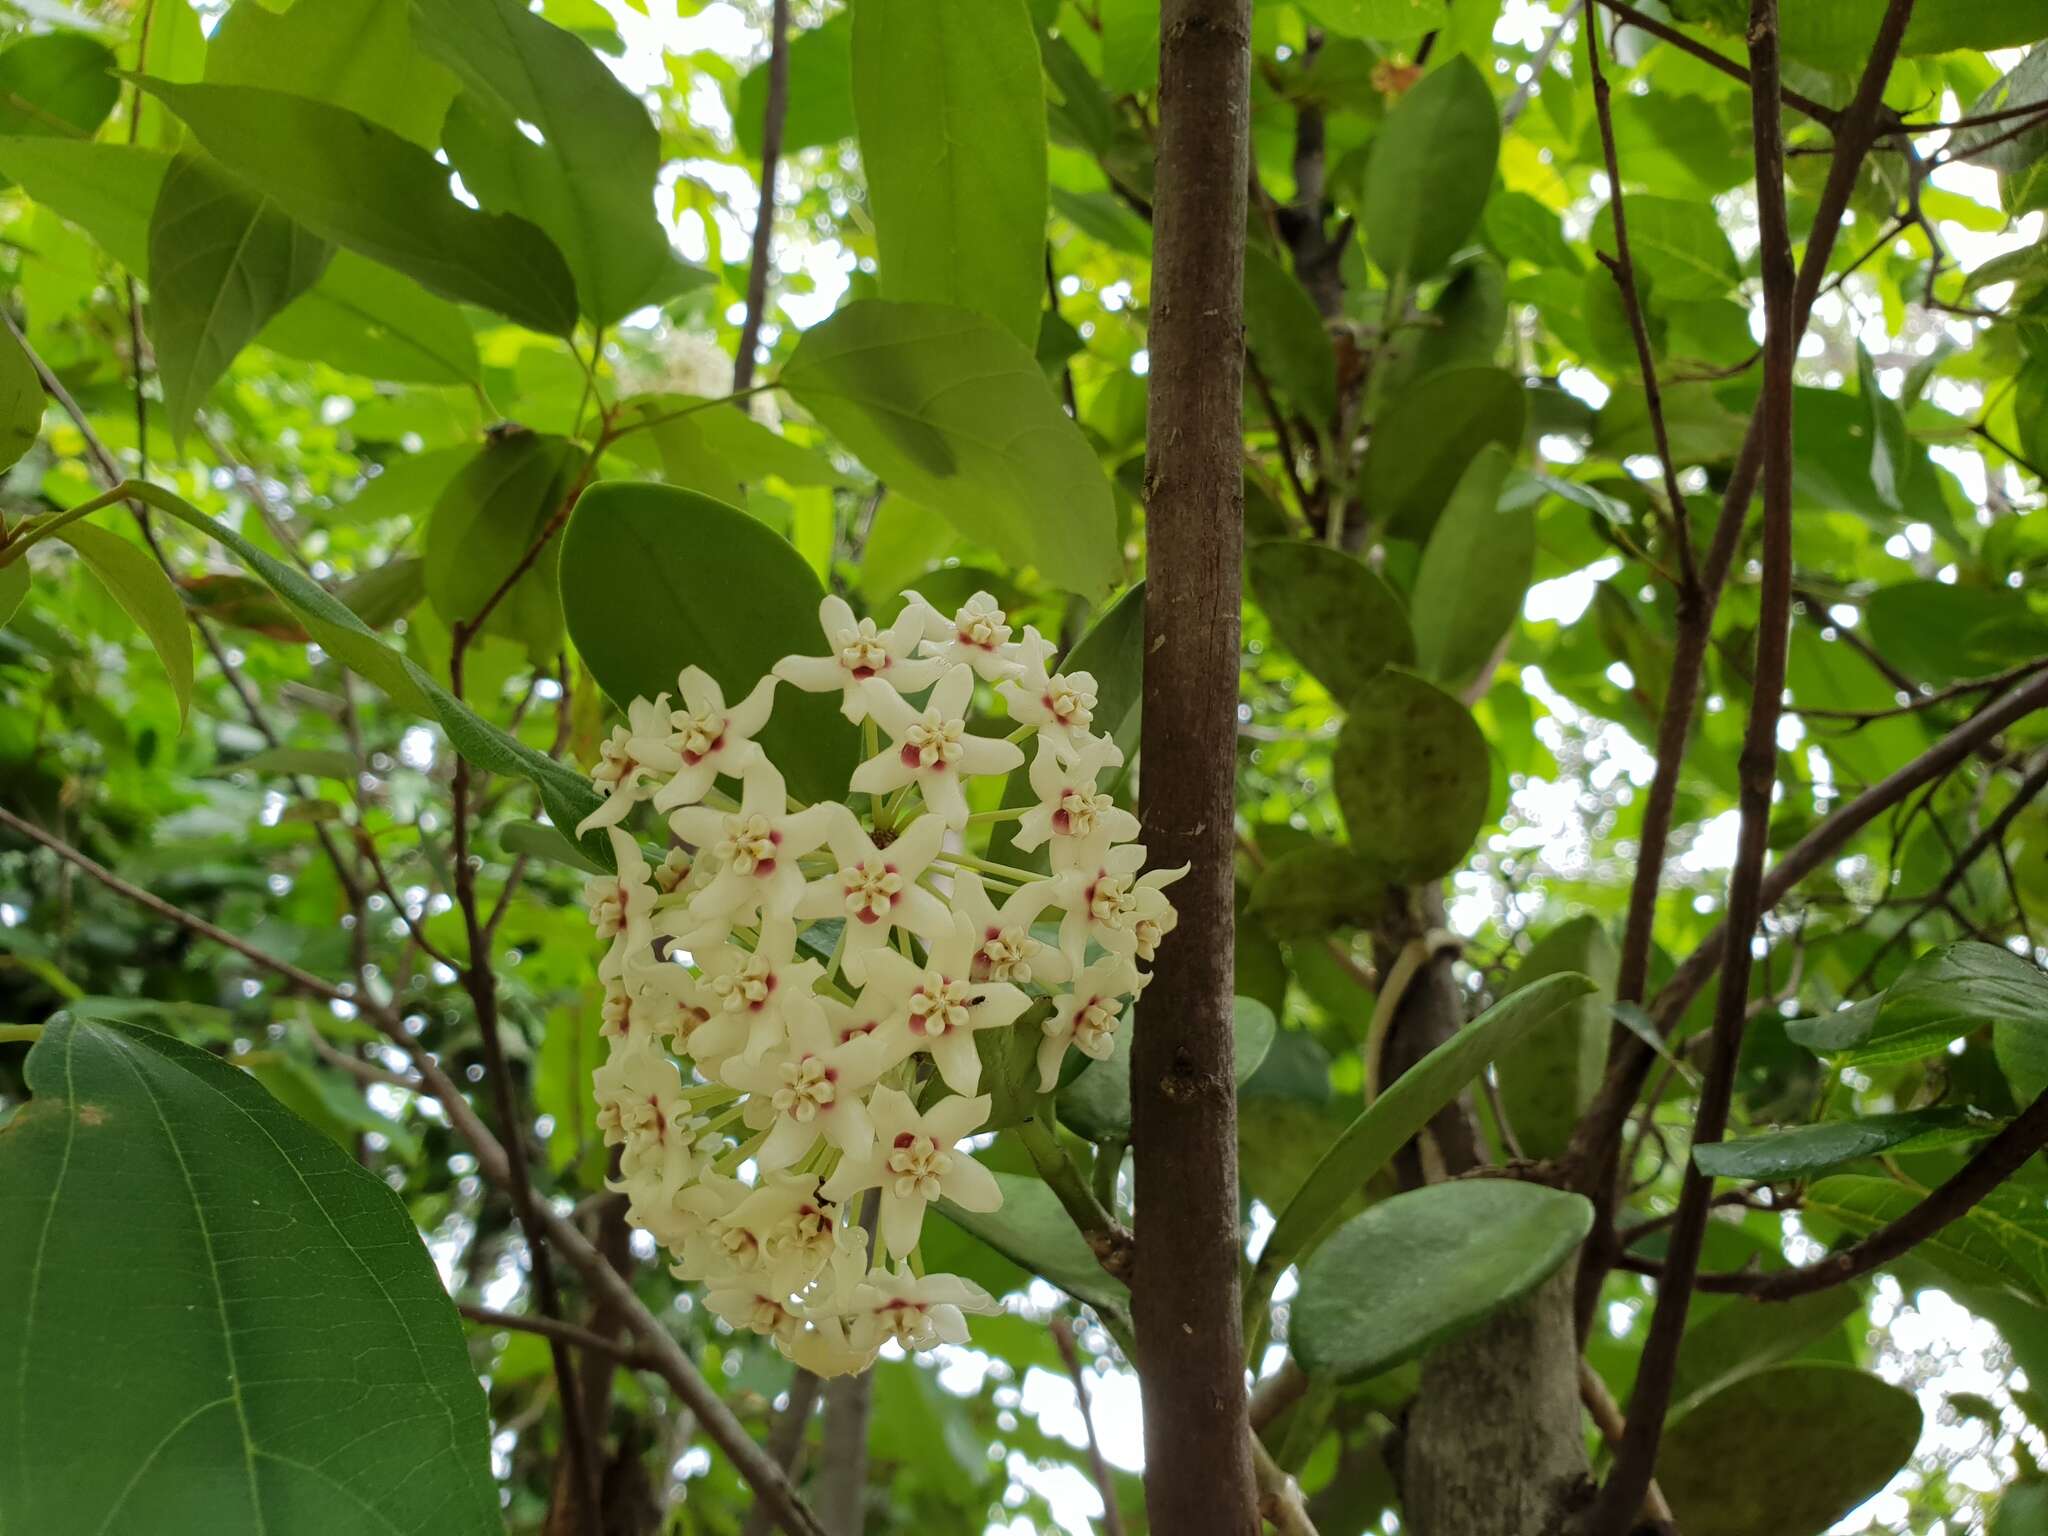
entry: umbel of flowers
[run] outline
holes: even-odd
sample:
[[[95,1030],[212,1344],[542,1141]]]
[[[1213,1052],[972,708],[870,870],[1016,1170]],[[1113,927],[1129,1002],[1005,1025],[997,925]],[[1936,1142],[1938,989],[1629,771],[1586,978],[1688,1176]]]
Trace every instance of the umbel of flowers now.
[[[1038,1089],[1052,1091],[1070,1049],[1106,1059],[1174,911],[1162,889],[1179,873],[1145,873],[1137,819],[1097,787],[1121,753],[1092,728],[1096,683],[1086,672],[1050,672],[1055,648],[1028,625],[1019,639],[989,594],[979,593],[949,618],[914,594],[886,629],[830,596],[820,605],[825,655],[785,657],[746,697],[728,703],[716,681],[694,666],[681,672],[676,695],[636,701],[603,749],[594,779],[605,800],[578,830],[607,829],[618,874],[590,881],[586,895],[600,939],[607,1059],[593,1076],[600,1121],[635,1223],[669,1251],[677,1277],[706,1287],[705,1305],[731,1325],[767,1335],[788,1357],[823,1376],[864,1370],[891,1338],[910,1350],[967,1340],[966,1313],[996,1310],[990,1295],[962,1277],[925,1270],[918,1243],[933,1201],[983,1213],[1001,1205],[998,1183],[961,1145],[989,1121],[977,1034],[1020,1027],[1038,1032]],[[781,685],[837,695],[866,745],[843,802],[800,805],[758,742]],[[1023,810],[970,814],[969,781],[1026,766],[1035,801]],[[971,851],[991,824],[1013,817],[1018,850],[1047,849],[1048,875],[993,863]],[[1005,739],[970,731],[978,682],[993,686],[1016,729]],[[649,855],[627,822],[643,804],[668,834],[665,851]]]

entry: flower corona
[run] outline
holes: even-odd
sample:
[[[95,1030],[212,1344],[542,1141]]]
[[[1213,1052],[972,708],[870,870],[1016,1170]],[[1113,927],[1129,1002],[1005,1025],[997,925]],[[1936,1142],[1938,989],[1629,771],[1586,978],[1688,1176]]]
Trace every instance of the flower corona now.
[[[592,1082],[632,1222],[668,1250],[676,1277],[705,1287],[705,1306],[731,1326],[764,1334],[791,1359],[823,1376],[863,1371],[891,1340],[912,1351],[967,1340],[966,1314],[999,1309],[972,1281],[924,1270],[918,1242],[933,1201],[984,1214],[1001,1207],[999,1182],[962,1145],[988,1125],[993,1101],[982,1089],[983,1036],[1029,1030],[1040,1093],[1056,1088],[1071,1049],[1105,1060],[1173,912],[1162,891],[1180,872],[1145,873],[1137,820],[1097,784],[1123,757],[1111,738],[1092,733],[1099,685],[1087,672],[1048,672],[1056,649],[1027,624],[1020,639],[991,595],[977,592],[950,619],[909,592],[902,612],[884,628],[830,596],[821,604],[822,656],[787,656],[731,706],[718,682],[695,666],[678,676],[676,698],[634,699],[592,776],[604,801],[578,830],[610,838],[618,873],[590,880],[585,896],[601,941],[602,1033],[610,1052]],[[836,695],[867,744],[843,801],[801,806],[759,742],[780,685]],[[993,862],[969,846],[982,826],[1014,819],[1021,853],[1047,846],[1050,873]],[[971,781],[1016,775],[1033,799],[1013,809],[971,814]],[[981,692],[1002,698],[1017,729],[1008,739],[974,732]],[[628,824],[642,805],[667,848],[653,856]]]

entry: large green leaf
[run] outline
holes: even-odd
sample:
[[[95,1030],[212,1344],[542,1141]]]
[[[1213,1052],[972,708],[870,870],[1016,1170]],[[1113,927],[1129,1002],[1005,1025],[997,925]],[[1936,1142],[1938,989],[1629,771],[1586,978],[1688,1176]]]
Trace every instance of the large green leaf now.
[[[1995,1189],[1960,1217],[1921,1242],[1912,1252],[1965,1283],[2000,1286],[2016,1290],[2038,1304],[2048,1304],[2048,1211],[2039,1192],[2026,1184],[2010,1183]],[[1838,1174],[1819,1181],[1806,1190],[1802,1210],[1819,1223],[1836,1225],[1853,1235],[1863,1236],[1897,1220],[1925,1199],[1925,1192],[1887,1178],[1867,1175]]]
[[[339,250],[318,283],[274,318],[257,337],[259,343],[283,354],[382,381],[473,385],[481,367],[471,326],[461,310],[398,273],[347,250]]]
[[[0,342],[0,471],[10,468],[26,454],[39,435],[43,411],[43,391],[39,375],[23,348],[9,336]]]
[[[854,7],[852,47],[853,95],[885,298],[958,306],[990,316],[1028,348],[1035,342],[1044,301],[1044,249],[1048,200],[1044,87],[1036,34],[1024,0],[864,0]]]
[[[1302,1266],[1300,1289],[1290,1308],[1289,1348],[1310,1376],[1349,1380],[1370,1378],[1470,1329],[1501,1308],[1527,1295],[1568,1261],[1592,1226],[1592,1205],[1581,1196],[1528,1182],[1488,1179],[1428,1185],[1375,1204],[1337,1229]]]
[[[1362,473],[1366,514],[1396,537],[1423,541],[1473,459],[1492,443],[1512,451],[1521,443],[1526,409],[1523,387],[1514,375],[1496,368],[1451,368],[1424,379],[1406,393],[1385,401],[1367,450]]]
[[[10,1531],[204,1536],[245,1531],[483,1536],[502,1529],[487,1449],[485,1403],[453,1308],[406,1209],[375,1175],[277,1103],[247,1075],[198,1050],[137,1026],[58,1017],[28,1057],[32,1094],[0,1143],[0,1370],[14,1386],[0,1397],[0,1444],[12,1447],[11,1467],[0,1481],[0,1522]]]
[[[1314,0],[1305,8],[1327,28],[1354,37],[1387,40],[1415,38],[1444,26],[1449,19],[1449,0]]]
[[[1560,923],[1542,937],[1516,967],[1510,979],[1508,996],[1553,973],[1576,972],[1591,977],[1600,989],[1571,1005],[1571,1016],[1501,1053],[1494,1067],[1501,1103],[1524,1156],[1548,1158],[1564,1152],[1580,1115],[1601,1082],[1607,1053],[1618,953],[1602,922],[1590,913]]]
[[[1075,423],[1062,412],[1030,350],[985,315],[947,306],[869,301],[854,302],[804,334],[781,377],[782,384],[895,492],[940,512],[968,536],[991,543],[1014,565],[1035,565],[1047,579],[1089,598],[1105,596],[1121,570],[1113,495],[1093,451]]]
[[[1262,870],[1253,886],[1247,912],[1274,937],[1320,936],[1338,928],[1370,928],[1386,910],[1388,895],[1387,880],[1349,848],[1315,841],[1285,850]]]
[[[1352,697],[1350,716],[1343,728],[1333,760],[1333,785],[1353,850],[1393,882],[1411,884],[1441,878],[1464,861],[1485,819],[1491,784],[1491,766],[1485,740],[1469,710],[1457,700],[1413,673],[1389,667]]]
[[[451,480],[434,505],[425,540],[425,589],[438,614],[451,624],[472,621],[538,542],[541,552],[485,619],[485,630],[522,641],[535,659],[547,658],[558,648],[562,630],[562,607],[555,577],[561,542],[547,536],[584,450],[562,438],[520,431],[496,436]]]
[[[1277,637],[1340,704],[1354,699],[1388,666],[1409,664],[1416,656],[1409,618],[1398,596],[1379,574],[1344,551],[1298,539],[1273,539],[1253,543],[1246,558],[1250,589]]]
[[[562,602],[571,638],[601,687],[618,703],[675,692],[681,668],[699,666],[719,683],[728,704],[736,704],[786,654],[817,654],[825,644],[817,616],[823,593],[815,574],[795,549],[754,518],[702,494],[647,484],[608,481],[583,492],[563,536],[560,574]],[[859,739],[831,697],[782,687],[769,725],[758,738],[785,776],[791,793],[806,801],[841,800],[856,760]]]
[[[1872,592],[1865,605],[1869,639],[1881,656],[1916,680],[1935,685],[1992,674],[2015,662],[2029,660],[2048,649],[2048,624],[2035,616],[2022,591],[2002,586],[1952,584],[1932,579],[1892,583]]]
[[[448,170],[417,144],[345,108],[258,87],[174,84],[153,80],[144,83],[180,115],[200,143],[229,169],[270,195],[285,212],[320,235],[398,269],[444,297],[484,305],[538,331],[567,335],[576,323],[575,287],[560,252],[540,229],[517,216],[477,212],[453,198]]]
[[[947,1201],[939,1201],[936,1208],[954,1224],[1013,1261],[1079,1300],[1113,1316],[1120,1316],[1130,1306],[1128,1288],[1107,1273],[1049,1187],[1035,1177],[995,1171],[992,1175],[1002,1192],[1002,1206],[991,1213],[968,1212]]]
[[[1334,424],[1337,413],[1337,383],[1335,354],[1328,329],[1308,293],[1280,260],[1260,245],[1246,248],[1243,279],[1245,324],[1250,346],[1286,401],[1318,423]]]
[[[1086,1139],[1097,1142],[1129,1136],[1131,1123],[1130,1057],[1131,1031],[1126,1028],[1115,1033],[1112,1056],[1089,1064],[1058,1092],[1057,1107],[1061,1122]],[[1234,1064],[1239,1087],[1260,1067],[1275,1037],[1277,1025],[1271,1008],[1251,997],[1234,998]]]
[[[1429,537],[1415,581],[1413,603],[1417,671],[1448,688],[1459,689],[1479,677],[1519,615],[1535,564],[1536,530],[1533,510],[1525,505],[1501,505],[1510,466],[1509,454],[1497,444],[1488,444],[1464,472]]]
[[[166,151],[123,144],[14,134],[0,137],[0,171],[20,184],[30,197],[81,227],[132,274],[148,279],[148,230],[151,213],[172,158]]]
[[[1443,1107],[1493,1059],[1534,1030],[1561,1017],[1569,1005],[1594,990],[1594,983],[1580,975],[1552,975],[1502,1000],[1395,1080],[1341,1135],[1323,1156],[1281,1212],[1255,1266],[1253,1279],[1247,1290],[1247,1311],[1259,1309],[1281,1274],[1312,1248],[1347,1202]]]
[[[789,86],[781,149],[786,154],[851,138],[857,132],[853,101],[852,64],[853,11],[843,9],[816,27],[791,35],[786,46]],[[751,160],[761,158],[770,66],[765,59],[740,79],[733,107],[734,134],[741,149]]]
[[[1361,221],[1371,259],[1390,278],[1412,283],[1435,275],[1473,234],[1492,185],[1500,149],[1499,109],[1486,82],[1469,58],[1459,55],[1430,73],[1404,95],[1379,129],[1368,165]]]
[[[1718,1178],[1776,1182],[1803,1179],[1840,1165],[1890,1152],[1911,1152],[1976,1140],[1997,1132],[2003,1123],[1992,1115],[1962,1107],[1944,1106],[1800,1126],[1764,1135],[1695,1146],[1694,1161],[1701,1171]]]
[[[666,482],[732,502],[740,502],[744,488],[774,476],[793,486],[839,486],[847,479],[823,452],[794,443],[743,411],[724,407],[719,400],[676,394],[636,396],[614,408],[613,419],[621,431],[616,451],[659,470]],[[635,428],[636,419],[652,424]]]
[[[0,51],[0,135],[75,135],[88,140],[112,111],[119,94],[116,57],[104,44],[79,32],[59,31],[22,36]]]
[[[279,11],[259,2],[230,5],[209,40],[203,77],[206,83],[260,87],[326,102],[353,112],[430,151],[439,145],[443,119],[456,92],[456,78],[416,46],[410,0],[318,0]]]
[[[178,702],[181,720],[188,716],[193,679],[193,639],[185,608],[165,572],[148,551],[102,528],[81,520],[62,526],[54,536],[68,544],[149,639],[164,668]]]
[[[2005,1024],[2034,1031],[2048,1031],[2048,976],[2001,946],[1962,940],[1918,956],[1882,994],[1831,1014],[1789,1022],[1785,1030],[1796,1042],[1832,1059],[1866,1064],[1917,1059],[1940,1051],[1956,1038],[1985,1024]]]
[[[1676,1419],[1701,1400],[1737,1380],[1796,1356],[1817,1342],[1838,1334],[1844,1322],[1861,1311],[1861,1299],[1855,1286],[1839,1286],[1783,1301],[1761,1302],[1745,1297],[1695,1297],[1678,1357],[1673,1384],[1672,1418]]]
[[[1661,301],[1707,300],[1723,297],[1739,283],[1742,270],[1712,203],[1638,194],[1627,197],[1626,209],[1631,259]],[[1611,202],[1596,216],[1591,239],[1596,250],[1613,257],[1616,253]]]
[[[1703,1401],[1667,1429],[1657,1463],[1657,1478],[1685,1536],[1816,1536],[1882,1489],[1912,1454],[1921,1430],[1922,1414],[1912,1393],[1867,1373],[1834,1363],[1783,1364],[1742,1378]]]
[[[546,232],[569,264],[583,315],[601,326],[674,291],[675,257],[654,212],[655,183],[662,159],[659,137],[644,105],[585,43],[513,0],[412,0],[412,15],[423,46],[465,83],[444,130],[445,148],[466,185],[484,207],[521,216]]]
[[[149,225],[151,329],[168,418],[175,435],[182,437],[197,408],[243,347],[273,318],[320,277],[333,248],[290,219],[268,197],[232,176],[207,156],[189,152],[176,156],[162,183]]]

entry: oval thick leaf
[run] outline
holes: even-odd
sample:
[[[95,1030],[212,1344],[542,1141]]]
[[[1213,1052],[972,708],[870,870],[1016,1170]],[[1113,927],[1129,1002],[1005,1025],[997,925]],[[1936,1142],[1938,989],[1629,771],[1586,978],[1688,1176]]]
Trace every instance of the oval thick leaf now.
[[[1617,948],[1596,915],[1587,914],[1567,921],[1545,934],[1515,968],[1509,983],[1509,996],[1553,973],[1574,972],[1591,977],[1600,988],[1572,1005],[1570,1017],[1502,1053],[1494,1065],[1502,1107],[1524,1155],[1538,1159],[1563,1153],[1582,1111],[1597,1090],[1603,1074],[1610,1036],[1611,1004],[1618,963]]]
[[[786,654],[816,654],[824,644],[817,615],[823,593],[815,574],[795,549],[757,520],[707,496],[663,486],[610,481],[585,490],[562,537],[560,579],[563,608],[573,643],[605,692],[619,704],[676,691],[679,670],[695,664],[718,681],[728,703],[736,703]],[[804,694],[786,687],[779,690],[771,722],[758,738],[799,799],[840,800],[857,758],[858,738],[831,696]]]
[[[1526,411],[1523,387],[1512,374],[1496,368],[1452,368],[1425,378],[1410,391],[1385,403],[1362,467],[1367,513],[1397,537],[1423,542],[1471,462],[1491,443],[1513,450],[1521,440]]]
[[[1479,676],[1520,614],[1534,566],[1536,547],[1535,517],[1530,506],[1502,506],[1502,493],[1511,466],[1507,451],[1490,443],[1472,462],[1458,482],[1426,545],[1414,586],[1413,607],[1417,670],[1448,688],[1459,689]]]
[[[181,438],[203,399],[243,347],[322,274],[333,248],[282,212],[271,199],[232,176],[206,155],[179,153],[163,180],[150,222],[150,331],[164,392],[165,410],[175,437]]]
[[[968,1212],[943,1199],[935,1208],[957,1226],[1013,1261],[1083,1302],[1112,1314],[1122,1314],[1129,1306],[1129,1289],[1106,1272],[1049,1187],[1036,1177],[992,1171],[1002,1194],[1002,1206],[990,1213]]]
[[[1375,1204],[1336,1230],[1302,1268],[1300,1290],[1290,1309],[1290,1348],[1310,1376],[1349,1381],[1372,1377],[1468,1330],[1503,1307],[1529,1294],[1568,1260],[1591,1228],[1592,1206],[1582,1196],[1527,1182],[1487,1179],[1429,1185]]]
[[[1499,108],[1478,69],[1462,53],[1426,76],[1401,98],[1378,131],[1368,163],[1361,221],[1372,260],[1387,276],[1414,282],[1435,275],[1474,231],[1492,185],[1500,148]]]
[[[1698,1402],[1735,1381],[1798,1355],[1815,1343],[1838,1333],[1843,1323],[1863,1309],[1857,1288],[1843,1285],[1783,1301],[1759,1302],[1747,1297],[1696,1297],[1680,1349],[1673,1382],[1673,1421]]]
[[[1962,1107],[1943,1106],[1791,1128],[1761,1136],[1696,1145],[1693,1156],[1698,1169],[1714,1177],[1758,1181],[1802,1179],[1843,1164],[1889,1152],[1925,1150],[1980,1139],[2000,1131],[2004,1122],[1986,1113]]]
[[[1660,303],[1721,298],[1741,280],[1741,267],[1712,203],[1638,194],[1629,195],[1626,206],[1631,259],[1640,273],[1646,276]],[[1611,203],[1596,216],[1591,237],[1595,250],[1613,258],[1616,252]]]
[[[449,623],[472,622],[544,534],[560,507],[582,449],[563,438],[515,430],[492,439],[447,485],[433,507],[425,538],[424,571],[426,594],[441,617]],[[562,613],[556,578],[561,541],[549,538],[534,561],[486,617],[484,630],[522,641],[535,659],[547,657],[560,645]]]
[[[19,1453],[0,1485],[0,1523],[10,1530],[177,1536],[263,1530],[332,1536],[368,1531],[468,1536],[502,1529],[486,1440],[485,1406],[455,1312],[408,1214],[388,1188],[238,1070],[165,1036],[130,1025],[58,1017],[29,1056],[26,1075],[34,1096],[0,1137],[0,1228],[20,1239],[0,1243],[0,1371],[20,1387],[0,1395],[0,1441]]]
[[[1027,348],[1036,342],[1045,295],[1043,257],[1048,205],[1044,88],[1038,41],[1024,0],[864,0],[853,8],[852,87],[884,295],[889,299],[954,305],[990,316]]]
[[[443,122],[457,87],[455,78],[416,46],[410,0],[320,0],[280,11],[263,4],[230,6],[205,44],[204,81],[210,84],[254,86],[324,101],[360,114],[430,151],[438,146]]]
[[[1013,564],[1035,566],[1048,580],[1092,600],[1105,596],[1121,572],[1113,494],[1087,439],[1057,403],[1031,351],[986,316],[947,306],[870,300],[852,303],[804,334],[781,377],[782,386],[847,445],[892,491],[939,512],[969,537],[992,544]]]
[[[110,113],[118,98],[117,58],[102,42],[74,30],[24,35],[0,52],[0,133],[90,138]]]
[[[1312,1246],[1349,1199],[1493,1058],[1532,1031],[1559,1017],[1570,1004],[1594,990],[1594,984],[1583,975],[1550,976],[1502,1000],[1394,1081],[1344,1132],[1318,1163],[1282,1211],[1255,1266],[1253,1283],[1247,1288],[1247,1311],[1261,1308],[1280,1274]]]
[[[1387,881],[1349,848],[1327,843],[1312,843],[1283,852],[1262,870],[1252,888],[1248,911],[1269,934],[1282,938],[1329,933],[1332,929],[1369,927],[1386,911],[1388,896]]]
[[[1389,668],[1354,697],[1333,758],[1333,785],[1354,851],[1394,882],[1412,884],[1445,876],[1465,859],[1486,816],[1492,771],[1484,737],[1467,709],[1459,701],[1412,673]]]
[[[1380,575],[1346,552],[1303,540],[1277,539],[1254,543],[1247,556],[1250,587],[1276,636],[1339,702],[1348,703],[1387,666],[1410,664],[1416,654],[1409,618],[1398,596]]]
[[[1964,940],[1921,955],[1880,995],[1831,1014],[1788,1022],[1787,1035],[1812,1051],[1842,1061],[1870,1064],[1917,1059],[1945,1049],[1951,1041],[1987,1023],[2048,1033],[2048,976],[2001,946]]]
[[[193,681],[193,640],[184,605],[161,566],[143,548],[90,523],[81,521],[65,525],[53,535],[68,543],[150,641],[165,670],[179,705],[181,721],[188,715]]]
[[[1710,1396],[1667,1429],[1657,1463],[1657,1478],[1685,1536],[1816,1536],[1880,1490],[1911,1455],[1921,1431],[1922,1413],[1911,1392],[1844,1365],[1801,1361],[1755,1373]]]
[[[1334,423],[1337,411],[1336,359],[1329,332],[1307,291],[1280,260],[1259,245],[1246,248],[1243,279],[1245,319],[1249,342],[1260,364],[1289,402],[1315,422]]]
[[[172,108],[207,150],[314,232],[398,269],[444,297],[483,305],[537,331],[566,336],[576,321],[575,285],[560,252],[539,228],[519,217],[477,212],[454,199],[447,169],[416,144],[352,112],[326,103],[254,87],[142,82]]]
[[[0,470],[11,468],[33,446],[40,432],[44,398],[40,378],[22,347],[10,336],[0,343]]]
[[[1131,1121],[1130,1063],[1131,1031],[1126,1028],[1115,1033],[1112,1056],[1090,1064],[1058,1092],[1057,1107],[1061,1122],[1086,1139],[1097,1142],[1129,1136]],[[1234,1001],[1235,1078],[1240,1087],[1263,1063],[1278,1029],[1272,1009],[1251,997],[1238,996]]]
[[[431,294],[411,280],[352,251],[339,250],[318,283],[275,317],[257,338],[260,344],[291,357],[318,362],[374,380],[436,384],[473,384],[481,366],[469,322],[458,307]]]

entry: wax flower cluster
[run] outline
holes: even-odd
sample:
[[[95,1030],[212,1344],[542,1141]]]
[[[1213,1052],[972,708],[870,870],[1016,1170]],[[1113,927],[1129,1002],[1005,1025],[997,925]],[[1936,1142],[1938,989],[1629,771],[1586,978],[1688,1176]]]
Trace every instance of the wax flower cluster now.
[[[1054,1089],[1070,1049],[1105,1059],[1174,912],[1163,890],[1180,872],[1145,872],[1137,819],[1097,786],[1122,753],[1092,728],[1097,686],[1090,674],[1050,672],[1055,647],[1027,625],[1020,640],[991,596],[979,592],[949,618],[910,592],[905,609],[885,629],[831,596],[820,607],[826,654],[787,657],[736,703],[700,668],[683,670],[674,696],[635,700],[602,751],[593,779],[604,800],[578,831],[607,830],[618,874],[590,881],[586,898],[600,939],[607,1059],[593,1076],[599,1118],[633,1222],[669,1251],[677,1277],[706,1287],[705,1304],[729,1324],[768,1336],[788,1358],[823,1376],[864,1370],[891,1338],[911,1350],[967,1340],[965,1314],[998,1309],[970,1280],[924,1270],[918,1245],[926,1210],[941,1198],[970,1213],[1000,1207],[998,1181],[960,1145],[989,1122],[977,1034],[1019,1027],[1037,1031],[1038,1090]],[[759,742],[779,686],[835,694],[866,744],[844,803],[798,804]],[[968,782],[1025,766],[1034,801],[1022,809],[971,814]],[[984,828],[1014,818],[1017,850],[1047,849],[1048,875],[990,862],[968,847]],[[1007,740],[970,731],[978,682],[992,686],[1017,729]],[[651,858],[624,823],[642,804],[666,819],[669,849]]]

